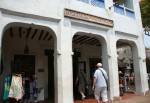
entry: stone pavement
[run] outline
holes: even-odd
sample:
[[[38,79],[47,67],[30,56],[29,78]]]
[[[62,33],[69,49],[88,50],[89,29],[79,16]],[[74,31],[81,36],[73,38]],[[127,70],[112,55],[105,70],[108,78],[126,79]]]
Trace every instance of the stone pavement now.
[[[150,94],[146,95],[148,96],[138,96],[140,95],[130,97],[122,100],[113,102],[114,103],[150,103]]]
[[[111,103],[150,103],[150,93],[149,93],[145,96],[138,95],[132,94],[125,94],[122,98],[122,99],[118,101],[114,101]],[[78,100],[73,103],[96,103],[95,99],[87,99],[83,100]]]

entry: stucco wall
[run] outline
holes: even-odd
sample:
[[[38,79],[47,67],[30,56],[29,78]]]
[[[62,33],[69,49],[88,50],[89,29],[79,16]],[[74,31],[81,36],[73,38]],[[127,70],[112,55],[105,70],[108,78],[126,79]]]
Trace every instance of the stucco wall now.
[[[24,0],[26,1],[22,0],[17,1],[15,0],[1,0],[0,3],[0,8],[2,8],[17,12],[23,13],[36,15],[41,16],[55,18],[60,18],[60,14],[62,13],[59,13],[59,12],[61,8],[62,2],[63,4],[62,0],[57,0],[53,1],[47,0]]]
[[[25,0],[27,1],[20,0],[16,2],[15,0],[1,0],[0,3],[0,8],[6,9],[12,11],[19,13],[22,13],[35,15],[45,17],[58,19],[62,19],[64,18],[63,13],[64,8],[66,8],[78,11],[89,14],[105,18],[109,19],[114,20],[114,27],[116,31],[124,32],[133,35],[138,35],[139,28],[141,28],[141,17],[139,7],[138,1],[134,0],[133,1],[134,7],[133,9],[135,14],[135,18],[131,18],[127,16],[118,14],[114,12],[113,4],[113,0],[105,0],[105,8],[102,8],[94,6],[91,5],[77,0],[57,0],[53,1],[45,0]],[[133,29],[128,29],[131,28]],[[139,25],[140,27],[138,27]]]

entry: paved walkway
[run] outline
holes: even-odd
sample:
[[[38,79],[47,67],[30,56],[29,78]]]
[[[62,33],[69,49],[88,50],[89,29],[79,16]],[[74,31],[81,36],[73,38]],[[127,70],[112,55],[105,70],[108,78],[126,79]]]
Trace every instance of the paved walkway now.
[[[146,95],[148,96],[143,96],[132,94],[126,94],[125,97],[124,95],[120,101],[115,101],[112,103],[150,103],[150,94]],[[95,103],[97,102],[93,99],[87,99],[85,100],[81,100],[83,101],[79,100],[74,102],[75,103]]]
[[[113,102],[116,103],[150,103],[150,95],[148,96],[137,96],[127,99],[119,101]]]

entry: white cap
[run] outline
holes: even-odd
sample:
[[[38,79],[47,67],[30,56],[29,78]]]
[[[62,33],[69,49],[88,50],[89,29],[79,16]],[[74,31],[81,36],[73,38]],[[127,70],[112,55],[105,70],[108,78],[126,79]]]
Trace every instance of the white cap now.
[[[102,67],[102,63],[97,63],[96,67],[97,66],[98,67]]]

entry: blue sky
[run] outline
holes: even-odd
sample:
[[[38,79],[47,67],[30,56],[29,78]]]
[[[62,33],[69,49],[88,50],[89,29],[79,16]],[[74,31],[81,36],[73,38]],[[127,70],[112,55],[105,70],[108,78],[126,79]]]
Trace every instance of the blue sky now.
[[[150,48],[150,36],[146,35],[144,35],[144,39],[145,47],[146,47]]]

